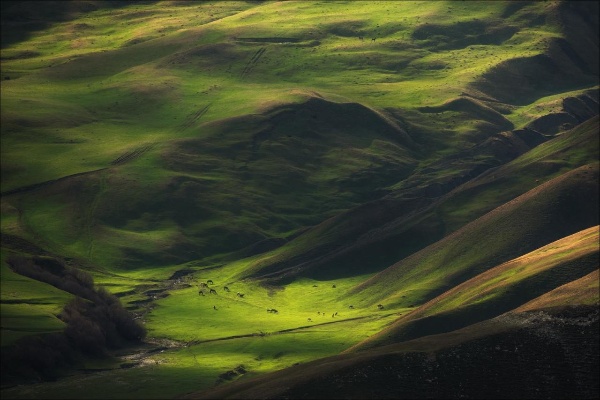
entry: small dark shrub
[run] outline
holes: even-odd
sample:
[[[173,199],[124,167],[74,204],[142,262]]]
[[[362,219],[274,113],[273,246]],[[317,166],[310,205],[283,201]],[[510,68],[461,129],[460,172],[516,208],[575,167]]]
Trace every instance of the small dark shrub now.
[[[106,339],[101,329],[97,323],[80,314],[71,316],[65,329],[65,334],[72,342],[77,349],[84,353],[94,355],[101,355],[105,353],[106,347]]]
[[[105,356],[108,350],[121,347],[132,341],[141,341],[146,335],[146,329],[136,321],[131,313],[123,308],[119,298],[110,293],[102,287],[95,289],[92,276],[86,272],[77,269],[66,267],[58,260],[48,257],[36,257],[10,256],[7,261],[12,270],[22,275],[42,281],[75,295],[73,299],[66,304],[58,317],[66,323],[65,331],[58,333],[25,337],[8,348],[2,350],[2,382],[11,381],[54,379],[60,375],[61,370],[72,367],[73,360],[83,354],[90,356]]]
[[[22,338],[13,345],[3,349],[1,353],[2,379],[3,383],[14,382],[49,380],[55,379],[59,377],[61,371],[67,368],[73,364],[75,353],[68,340],[62,332],[58,332],[36,336],[31,336]]]

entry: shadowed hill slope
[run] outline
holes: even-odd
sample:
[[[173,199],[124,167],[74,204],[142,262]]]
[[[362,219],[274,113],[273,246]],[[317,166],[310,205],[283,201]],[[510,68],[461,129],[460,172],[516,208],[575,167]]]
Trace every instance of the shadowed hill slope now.
[[[516,308],[540,296],[552,296],[548,294],[560,286],[579,279],[597,270],[600,254],[600,248],[597,225],[546,245],[529,253],[492,268],[454,287],[400,318],[389,327],[363,342],[352,347],[349,351],[359,351],[372,347],[395,343],[433,334],[451,331],[487,319],[492,318]],[[589,297],[589,289],[583,290],[583,281],[573,287],[578,290],[579,301],[583,303],[583,297]],[[546,305],[547,301],[543,299],[537,304]],[[569,296],[563,296],[566,304]]]
[[[474,88],[503,103],[518,104],[525,104],[536,98],[561,91],[567,91],[573,88],[597,84],[598,80],[597,72],[599,64],[598,49],[599,26],[597,20],[591,16],[598,15],[598,2],[555,2],[552,6],[548,18],[558,19],[559,28],[564,34],[564,38],[551,38],[544,53],[528,57],[515,58],[501,63],[482,75],[480,79],[472,84]],[[572,26],[577,26],[577,37],[573,33]]]
[[[35,215],[28,218],[29,228],[47,230],[71,226],[71,233],[45,237],[46,244],[57,249],[68,246],[89,249],[86,256],[103,263],[113,263],[126,268],[144,265],[159,265],[184,262],[238,250],[270,240],[279,244],[298,230],[318,223],[336,213],[381,195],[383,188],[404,178],[413,170],[420,155],[419,146],[393,118],[356,103],[337,103],[310,96],[299,103],[269,108],[261,114],[243,116],[205,124],[198,128],[202,133],[199,138],[140,146],[118,157],[110,167],[4,193],[14,204],[31,201],[41,195],[47,197],[49,209],[59,209],[65,219],[61,226],[37,227]],[[157,173],[150,177],[143,177],[143,158],[157,158]],[[129,239],[119,243],[110,238],[116,236]]]
[[[581,278],[561,286],[545,294],[522,305],[514,310],[516,312],[531,311],[531,310],[569,305],[586,304],[598,304],[600,278],[599,274],[600,270],[597,270]]]
[[[14,43],[25,40],[34,32],[48,28],[53,24],[78,18],[82,14],[104,8],[114,8],[123,7],[128,5],[128,1],[116,1],[90,0],[73,2],[55,1],[9,1],[1,2],[1,18],[2,48],[6,47]],[[151,3],[154,1],[145,1]]]
[[[374,302],[385,301],[392,304],[408,305],[425,301],[494,266],[566,236],[598,224],[598,164],[591,164],[568,172],[541,185],[497,208],[426,248],[395,264],[353,289]]]
[[[256,261],[248,271],[254,277],[284,281],[298,275],[326,279],[380,270],[441,238],[503,203],[572,168],[576,168],[598,159],[598,118],[596,117],[526,152],[530,147],[519,139],[529,133],[508,132],[492,137],[480,145],[432,164],[425,170],[417,170],[402,182],[401,188],[393,190],[389,195],[350,210],[320,224],[282,247],[277,253]],[[436,172],[455,171],[458,167],[467,169],[447,180],[443,175],[436,179]],[[506,160],[504,165],[496,166],[500,160]],[[531,132],[531,138],[537,133]]]

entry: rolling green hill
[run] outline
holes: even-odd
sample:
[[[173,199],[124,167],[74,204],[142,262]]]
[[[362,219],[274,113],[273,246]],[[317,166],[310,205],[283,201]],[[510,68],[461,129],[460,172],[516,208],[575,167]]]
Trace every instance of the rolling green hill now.
[[[364,398],[433,397],[598,397],[592,364],[598,360],[597,323],[599,101],[598,2],[539,1],[119,1],[81,0],[72,2],[2,1],[0,180],[2,398],[14,398],[159,398],[188,397],[221,398],[325,397]],[[487,356],[498,358],[487,377],[480,372]],[[115,326],[129,327],[122,333],[130,342],[115,338]],[[84,337],[102,352],[86,353]]]

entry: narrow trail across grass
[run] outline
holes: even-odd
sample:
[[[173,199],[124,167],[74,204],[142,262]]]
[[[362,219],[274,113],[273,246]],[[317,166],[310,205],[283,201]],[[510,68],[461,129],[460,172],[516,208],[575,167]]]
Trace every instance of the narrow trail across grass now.
[[[285,329],[273,332],[267,333],[263,333],[265,332],[247,334],[230,336],[218,338],[203,340],[196,340],[185,343],[188,345],[192,345],[229,340],[252,337],[259,337],[282,334],[292,333],[296,333],[303,330],[313,328],[320,326],[342,323],[350,321],[366,319],[371,316],[360,316],[362,317],[357,317],[334,321],[309,325],[301,326],[293,328]]]

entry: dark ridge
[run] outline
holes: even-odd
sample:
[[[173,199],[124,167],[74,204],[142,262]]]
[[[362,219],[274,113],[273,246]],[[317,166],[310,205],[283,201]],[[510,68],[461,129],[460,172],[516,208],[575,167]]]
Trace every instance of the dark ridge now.
[[[566,91],[598,85],[599,48],[599,9],[598,2],[588,2],[584,1],[570,2],[559,2],[553,13],[565,38],[553,38],[547,44],[545,53],[529,57],[516,58],[504,62],[484,74],[472,87],[495,99],[504,103],[519,105],[529,104],[541,97]]]
[[[501,15],[502,19],[508,18],[523,8],[531,4],[531,2],[530,1],[526,1],[512,0],[514,1],[507,2],[507,5],[503,11]]]
[[[429,106],[417,108],[420,112],[429,113],[434,113],[448,111],[462,112],[468,114],[469,116],[489,122],[499,131],[513,129],[513,124],[501,114],[495,110],[477,101],[467,97],[459,97],[439,106]]]
[[[24,59],[37,57],[42,54],[36,51],[26,50],[25,51],[21,51],[18,53],[14,55],[10,56],[2,56],[1,55],[0,60],[9,60]]]
[[[364,21],[358,20],[350,20],[348,21],[338,22],[325,25],[324,29],[330,33],[337,36],[344,37],[363,37],[369,34]]]
[[[473,20],[475,21],[460,22],[450,25],[443,25],[428,23],[420,25],[413,31],[412,38],[420,42],[421,46],[430,48],[434,50],[448,50],[464,48],[470,45],[485,44],[492,44],[499,45],[512,37],[519,30],[516,27],[507,25],[497,26],[491,26],[486,22]]]
[[[571,129],[578,124],[578,120],[568,112],[560,112],[548,114],[536,119],[528,124],[526,128],[539,132],[543,134],[552,135]]]
[[[393,333],[394,342],[400,342],[430,335],[449,332],[488,319],[493,318],[518,307],[560,286],[578,279],[598,269],[600,258],[599,253],[593,253],[565,263],[526,279],[510,287],[505,293],[493,299],[460,307],[449,311],[409,321]]]
[[[531,149],[543,143],[549,139],[549,138],[534,130],[527,128],[523,129],[512,130],[512,133],[521,140]]]
[[[568,97],[563,100],[563,107],[565,111],[576,118],[578,122],[583,122],[593,117],[598,114],[598,104],[592,101],[592,99],[586,96],[582,96],[578,97]]]
[[[471,84],[474,88],[501,102],[516,105],[525,105],[531,103],[539,98],[564,91],[572,90],[578,87],[595,85],[595,77],[575,73],[573,68],[563,68],[553,59],[547,55],[541,54],[530,57],[515,58],[501,63],[482,75],[477,82]]]
[[[600,26],[599,22],[600,10],[600,4],[596,1],[560,1],[555,11],[555,16],[558,21],[564,36],[572,49],[584,61],[583,70],[589,70],[592,75],[596,76],[596,81],[598,80],[597,76],[600,65],[599,40],[600,42]]]
[[[598,96],[600,92],[598,89],[592,89],[578,96],[565,98],[562,103],[562,111],[545,115],[530,122],[526,128],[534,130],[547,135],[553,135],[568,130],[589,119],[599,114]]]
[[[396,192],[394,196],[371,201],[343,213],[314,228],[313,232],[328,236],[328,231],[334,231],[337,239],[324,245],[316,241],[310,250],[289,259],[263,266],[251,272],[250,276],[278,283],[289,282],[297,276],[306,276],[316,279],[332,279],[379,271],[418,250],[442,238],[446,231],[434,208],[438,200],[458,187],[491,169],[507,163],[548,139],[542,135],[531,130],[519,130],[501,134],[495,134],[479,144],[435,162],[406,180],[407,187]],[[458,174],[432,180],[429,176],[439,171],[460,169]]]

